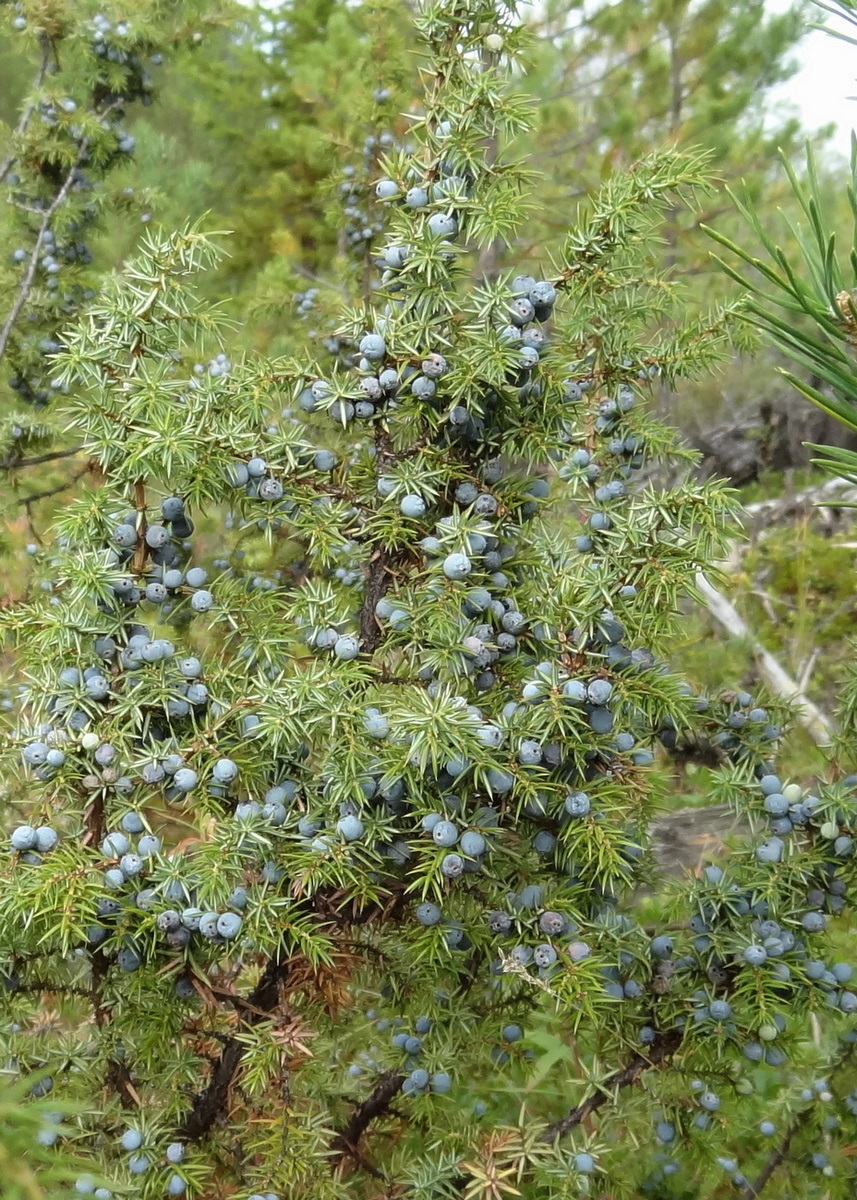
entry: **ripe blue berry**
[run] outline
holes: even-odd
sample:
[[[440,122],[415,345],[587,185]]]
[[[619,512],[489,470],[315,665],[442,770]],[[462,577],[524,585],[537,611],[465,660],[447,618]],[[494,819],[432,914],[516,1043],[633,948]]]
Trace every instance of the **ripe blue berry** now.
[[[780,862],[784,853],[785,845],[783,841],[778,837],[773,837],[756,847],[756,858],[761,862],[771,864]]]
[[[138,855],[129,853],[122,856],[119,861],[119,868],[126,880],[132,878],[141,872],[143,864],[142,860]]]
[[[115,858],[120,858],[130,850],[130,841],[122,832],[113,832],[107,834],[101,842],[101,851],[106,857]]]
[[[264,479],[259,483],[257,496],[262,500],[270,502],[275,502],[281,500],[284,494],[284,489],[282,483],[278,480],[270,477]]]
[[[443,875],[449,878],[457,878],[463,873],[465,865],[463,858],[454,852],[443,857],[440,868]]]
[[[225,939],[231,939],[237,936],[242,926],[242,918],[237,913],[227,912],[219,916],[216,923],[216,930],[218,935]]]
[[[358,840],[364,835],[365,828],[362,821],[355,815],[346,815],[339,820],[337,824],[337,830],[344,839],[349,842]]]
[[[113,540],[118,547],[125,549],[130,549],[136,546],[137,540],[137,530],[133,525],[127,524],[121,524],[114,529],[113,534]]]
[[[173,779],[175,787],[182,792],[189,792],[197,785],[198,779],[197,773],[190,768],[182,767],[176,771]]]
[[[534,960],[536,965],[541,968],[546,968],[552,966],[557,960],[557,952],[550,944],[545,943],[536,947],[534,951]]]
[[[447,556],[444,560],[442,569],[447,578],[457,581],[465,580],[472,570],[471,560],[465,554],[459,553],[454,553]]]
[[[118,952],[116,962],[121,970],[128,973],[132,973],[139,969],[142,964],[142,956],[132,947],[126,946]]]
[[[191,607],[197,612],[203,613],[209,611],[212,607],[214,603],[214,598],[211,592],[204,589],[200,589],[193,594],[190,601]]]
[[[826,919],[823,913],[819,912],[806,912],[801,919],[801,925],[805,932],[810,933],[818,933],[823,931],[826,926]]]
[[[375,193],[378,199],[383,200],[387,200],[392,199],[399,195],[399,186],[394,180],[388,179],[380,179],[375,186]]]
[[[21,825],[14,830],[10,837],[10,842],[13,849],[20,852],[32,850],[36,844],[36,829],[27,825]]]
[[[174,521],[184,516],[185,507],[182,499],[177,496],[168,496],[161,502],[161,510],[164,519],[168,521]]]
[[[122,1135],[120,1142],[121,1146],[125,1151],[132,1152],[140,1148],[143,1142],[143,1135],[137,1128],[128,1128]]]
[[[531,301],[525,296],[521,296],[513,300],[509,307],[509,319],[512,324],[519,327],[525,325],[533,319],[535,315],[535,308]]]
[[[407,191],[405,195],[405,202],[407,206],[413,209],[418,209],[426,207],[429,202],[429,197],[425,188],[418,186],[414,186]]]
[[[145,538],[146,544],[153,549],[161,549],[166,545],[170,538],[169,530],[165,526],[158,524],[153,524],[148,527],[146,531]]]
[[[371,333],[365,335],[361,340],[359,344],[359,350],[362,356],[372,362],[380,361],[385,357],[386,351],[386,343],[383,337],[378,334]]]
[[[435,212],[430,215],[427,222],[427,228],[432,235],[439,238],[448,238],[454,236],[457,232],[458,226],[456,218],[450,213]]]
[[[453,822],[442,819],[433,823],[431,831],[434,842],[437,846],[448,848],[454,845],[458,841],[459,833],[457,828]]]
[[[332,452],[325,449],[321,449],[315,453],[313,460],[313,464],[316,470],[323,472],[328,472],[333,470],[337,463],[337,456]]]
[[[213,767],[212,772],[214,778],[218,783],[227,784],[233,781],[238,776],[238,767],[235,762],[228,758],[224,758],[216,761]]]
[[[658,935],[650,941],[650,951],[653,957],[660,959],[667,959],[672,955],[673,949],[673,943],[671,938],[667,935]]]
[[[587,687],[587,697],[590,702],[595,705],[602,706],[607,704],[613,692],[613,686],[609,681],[602,679],[594,679]]]
[[[479,832],[472,830],[468,830],[463,833],[460,839],[459,848],[462,854],[470,858],[477,858],[484,853],[486,846],[485,838]]]
[[[401,500],[399,505],[400,511],[405,517],[412,519],[418,519],[424,515],[427,507],[425,502],[420,495],[412,494],[408,494]]]
[[[433,926],[439,923],[442,917],[442,912],[436,905],[430,902],[423,902],[415,908],[415,915],[420,924],[426,926]]]
[[[346,635],[338,637],[334,644],[333,649],[335,656],[341,660],[347,661],[356,658],[359,653],[359,643],[357,639],[351,636]]]

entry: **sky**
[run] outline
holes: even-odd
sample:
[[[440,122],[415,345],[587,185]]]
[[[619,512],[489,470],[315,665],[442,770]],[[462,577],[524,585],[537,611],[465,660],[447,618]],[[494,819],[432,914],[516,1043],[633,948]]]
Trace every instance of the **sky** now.
[[[833,121],[838,126],[831,145],[845,155],[849,153],[851,128],[857,128],[857,101],[848,97],[857,96],[857,46],[851,46],[821,31],[812,31],[797,50],[796,56],[801,65],[798,75],[774,90],[773,96],[779,103],[794,106],[807,129],[816,129]],[[773,12],[789,8],[789,0],[769,0],[768,6]],[[827,23],[846,30],[857,38],[857,30],[830,16]]]

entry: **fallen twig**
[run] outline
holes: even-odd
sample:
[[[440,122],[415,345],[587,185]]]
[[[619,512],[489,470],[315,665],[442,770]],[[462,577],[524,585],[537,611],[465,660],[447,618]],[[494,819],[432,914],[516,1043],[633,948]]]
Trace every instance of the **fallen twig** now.
[[[833,741],[833,727],[830,721],[813,702],[806,697],[799,685],[785,670],[769,651],[764,648],[731,602],[709,582],[701,572],[696,575],[696,585],[713,617],[731,636],[747,641],[750,645],[759,670],[766,684],[776,696],[788,700],[795,705],[799,722],[818,746],[827,746]]]

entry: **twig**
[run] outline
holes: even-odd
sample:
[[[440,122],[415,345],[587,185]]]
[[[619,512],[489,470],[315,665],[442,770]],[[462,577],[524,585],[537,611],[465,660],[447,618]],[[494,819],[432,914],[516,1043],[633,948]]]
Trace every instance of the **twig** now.
[[[147,501],[145,482],[144,478],[138,478],[134,484],[134,500],[137,517],[137,543],[134,553],[131,569],[135,575],[140,575],[144,571],[148,550],[145,536],[147,525],[146,519]]]
[[[89,471],[89,466],[85,465],[57,486],[37,492],[31,493],[17,498],[17,503],[28,508],[34,503],[40,500],[59,494],[78,480]]]
[[[810,1110],[807,1109],[797,1116],[791,1123],[777,1148],[772,1152],[757,1176],[745,1189],[741,1194],[740,1200],[753,1200],[760,1195],[774,1173],[787,1157],[793,1139],[802,1126],[806,1123]]]
[[[31,291],[38,264],[39,255],[45,235],[55,214],[66,198],[73,182],[75,173],[86,156],[89,140],[84,138],[80,144],[77,155],[59,191],[46,212],[39,228],[26,270],[10,312],[5,324],[0,332],[0,359],[4,355],[17,320]]]
[[[811,1104],[794,1117],[778,1146],[771,1153],[758,1174],[741,1194],[740,1200],[755,1200],[762,1192],[779,1166],[787,1159],[791,1144],[795,1137],[808,1122],[813,1115],[814,1110]],[[846,1067],[852,1062],[854,1055],[854,1046],[849,1043],[829,1065],[828,1076]]]
[[[51,41],[43,36],[41,40],[42,52],[41,59],[32,90],[35,94],[40,89],[46,75],[51,55]],[[36,98],[31,98],[24,107],[14,132],[14,139],[20,138],[25,132],[36,106]],[[4,181],[16,159],[16,154],[13,150],[0,165],[0,184]]]
[[[829,746],[833,737],[833,729],[830,721],[815,704],[804,695],[798,683],[792,679],[777,660],[762,645],[755,637],[746,623],[729,600],[721,593],[699,572],[696,577],[696,585],[713,617],[732,637],[744,639],[749,642],[760,673],[768,687],[778,696],[792,702],[797,707],[797,719],[819,747]]]
[[[541,1141],[554,1144],[574,1128],[580,1125],[604,1105],[615,1100],[615,1093],[623,1088],[634,1085],[646,1070],[660,1066],[680,1048],[683,1038],[683,1031],[674,1029],[660,1035],[646,1055],[639,1053],[634,1055],[630,1062],[609,1076],[585,1099],[562,1118],[547,1127],[541,1136]],[[459,1174],[450,1183],[456,1193],[464,1193],[470,1181],[467,1175]]]
[[[819,646],[815,646],[802,664],[798,681],[798,686],[803,693],[808,686],[821,651]]]
[[[0,470],[13,470],[73,456],[83,451],[86,447],[82,444],[65,450],[51,452],[28,458],[17,458],[13,457],[0,462]]]
[[[744,511],[758,523],[766,525],[801,511],[825,505],[832,507],[852,507],[857,501],[857,489],[852,481],[836,475],[819,485],[813,486],[787,496],[756,502],[746,505]]]

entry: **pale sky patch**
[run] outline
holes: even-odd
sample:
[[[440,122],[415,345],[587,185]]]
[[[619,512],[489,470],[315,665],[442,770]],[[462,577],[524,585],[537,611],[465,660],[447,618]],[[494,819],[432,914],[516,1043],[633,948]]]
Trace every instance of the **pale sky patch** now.
[[[770,101],[793,107],[808,130],[815,130],[834,121],[837,127],[831,146],[845,155],[849,154],[851,130],[857,127],[857,100],[849,98],[857,96],[857,46],[851,46],[821,31],[811,31],[795,54],[801,65],[799,73],[785,84],[773,89]],[[857,37],[857,28],[829,15],[828,23]],[[789,6],[789,0],[768,0],[771,11],[782,11]],[[819,18],[827,16],[819,7]]]

